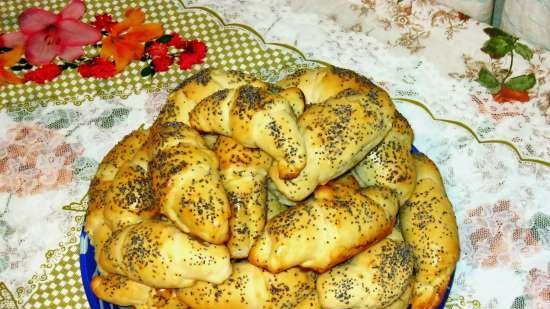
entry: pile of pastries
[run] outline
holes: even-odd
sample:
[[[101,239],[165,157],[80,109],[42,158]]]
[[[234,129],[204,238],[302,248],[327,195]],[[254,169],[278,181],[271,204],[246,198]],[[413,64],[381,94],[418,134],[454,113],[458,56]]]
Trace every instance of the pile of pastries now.
[[[406,119],[398,113],[386,92],[355,72],[334,67],[299,70],[273,85],[240,72],[205,69],[186,80],[170,96],[152,126],[148,129],[138,128],[123,139],[104,157],[91,184],[85,229],[95,249],[95,256],[100,272],[91,282],[92,291],[100,298],[111,303],[143,309],[191,308],[196,309],[277,309],[282,308],[369,309],[436,308],[441,301],[459,256],[458,232],[453,209],[446,195],[441,176],[433,162],[423,154],[411,154],[413,132]]]

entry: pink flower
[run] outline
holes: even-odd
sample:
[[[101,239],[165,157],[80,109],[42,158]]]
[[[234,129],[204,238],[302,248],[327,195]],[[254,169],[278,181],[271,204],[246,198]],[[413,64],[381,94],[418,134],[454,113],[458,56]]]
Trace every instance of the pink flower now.
[[[26,9],[19,17],[20,31],[3,34],[0,38],[0,45],[8,47],[14,47],[18,45],[25,45],[25,56],[29,63],[36,65],[42,65],[50,63],[57,55],[68,62],[78,58],[84,54],[83,46],[97,42],[101,39],[101,32],[94,27],[81,22],[80,19],[85,11],[85,6],[83,0],[71,0],[69,4],[59,13],[54,13],[35,7]]]

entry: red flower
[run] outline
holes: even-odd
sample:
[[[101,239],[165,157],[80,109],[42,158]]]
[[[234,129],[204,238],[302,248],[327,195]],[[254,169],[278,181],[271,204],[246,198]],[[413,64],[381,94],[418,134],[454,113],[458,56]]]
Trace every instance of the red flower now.
[[[166,57],[168,53],[168,47],[166,44],[158,42],[154,42],[147,48],[147,52],[153,59],[157,58]]]
[[[162,57],[154,58],[152,62],[153,67],[155,72],[161,72],[168,71],[170,67],[173,63],[173,58],[168,56],[166,56]]]
[[[95,16],[95,20],[92,24],[99,30],[105,30],[109,32],[112,26],[116,24],[116,22],[113,22],[112,17],[110,14],[104,13]]]
[[[513,101],[525,102],[529,101],[529,96],[527,91],[520,91],[511,89],[503,86],[500,91],[494,94],[493,95],[493,99],[494,98],[496,102],[501,103]]]
[[[195,64],[202,63],[205,57],[207,52],[207,48],[206,44],[200,41],[196,40],[186,41],[187,45],[185,51],[180,54],[178,64],[181,69],[189,69]]]
[[[78,67],[78,71],[82,77],[88,78],[89,77],[94,77],[102,79],[106,79],[112,77],[117,73],[116,69],[115,64],[102,58],[94,58],[90,63],[82,64]]]
[[[51,63],[42,66],[35,70],[28,72],[24,74],[24,81],[32,81],[39,84],[43,84],[48,81],[52,80],[61,74],[62,70],[58,65],[52,64]]]
[[[184,40],[183,39],[179,33],[172,33],[172,37],[170,41],[167,43],[168,45],[176,48],[179,49],[185,48],[186,44],[186,41]]]

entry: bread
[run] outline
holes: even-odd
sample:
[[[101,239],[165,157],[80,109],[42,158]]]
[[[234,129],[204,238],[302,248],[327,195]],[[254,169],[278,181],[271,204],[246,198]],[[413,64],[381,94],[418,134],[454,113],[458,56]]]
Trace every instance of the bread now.
[[[184,309],[188,307],[178,300],[174,289],[155,289],[143,284],[131,280],[126,277],[118,275],[98,275],[92,279],[90,286],[94,294],[100,299],[109,303],[121,306],[134,306],[135,309]]]
[[[195,309],[292,309],[308,295],[314,291],[315,287],[314,275],[310,272],[305,271],[298,268],[293,268],[278,274],[272,274],[247,262],[238,262],[233,264],[233,272],[229,279],[220,284],[213,284],[205,282],[199,282],[188,288],[179,289],[177,293],[180,300]]]
[[[102,160],[98,167],[95,175],[91,182],[88,194],[88,208],[86,216],[85,229],[92,245],[100,249],[111,233],[111,227],[106,221],[104,214],[107,193],[110,189],[112,183],[120,169],[129,161],[133,158],[145,142],[148,137],[148,130],[136,129],[126,136],[113,147]]]
[[[182,232],[172,223],[165,221],[151,220],[126,227],[113,233],[105,244],[98,257],[98,264],[109,273],[123,275],[134,281],[156,288],[178,288],[190,286],[196,279],[215,283],[220,283],[229,277],[231,270],[229,252],[225,246],[215,245],[199,241]]]
[[[416,171],[414,161],[411,152],[413,137],[413,131],[407,121],[400,113],[396,111],[392,124],[392,128],[380,144],[368,153],[364,159],[353,169],[353,174],[362,187],[377,185],[388,187],[396,191],[399,196],[400,206],[409,198],[413,191],[416,184]]]
[[[149,157],[144,149],[139,149],[131,160],[122,165],[105,196],[104,214],[106,222],[112,230],[117,230],[126,226],[156,217],[160,213],[159,208],[154,201],[148,170]]]
[[[370,245],[386,237],[393,228],[398,207],[396,194],[388,189],[380,187],[373,187],[360,191],[344,183],[332,182],[317,189],[313,197],[301,203],[274,217],[267,223],[264,231],[252,248],[249,255],[249,262],[275,273],[296,266],[312,269],[318,272],[326,271],[335,265],[346,260]]]
[[[281,179],[290,179],[297,176],[306,164],[304,142],[297,125],[297,121],[291,104],[282,96],[264,89],[248,85],[237,88],[221,90],[204,99],[191,111],[189,121],[191,126],[203,132],[215,133],[231,137],[247,147],[259,148],[271,155],[275,160],[274,167]],[[296,102],[293,104],[303,104],[303,102]]]
[[[415,259],[415,279],[411,303],[413,309],[425,309],[436,308],[441,301],[452,273],[458,260],[460,252],[457,224],[452,205],[446,195],[442,179],[436,165],[426,156],[422,154],[414,154],[417,176],[416,187],[412,195],[400,210],[399,215],[400,226],[406,241],[412,246]]]
[[[369,80],[363,76],[353,71],[333,66],[329,66],[311,69],[301,69],[283,79],[276,84],[283,88],[295,87],[300,89],[303,93],[305,97],[307,105],[321,103],[343,91],[349,89],[369,93],[374,97],[382,96],[387,98],[387,94],[380,88],[375,85]]]
[[[229,203],[218,172],[218,161],[214,153],[207,148],[199,133],[180,122],[170,122],[159,125],[155,130],[155,134],[149,142],[152,146],[152,157],[149,166],[153,195],[162,213],[171,220],[182,230],[210,243],[219,244],[225,243],[229,237],[229,220],[231,213]]]
[[[326,309],[383,309],[395,302],[409,286],[413,275],[413,258],[411,249],[404,241],[400,232],[395,228],[390,236],[361,252],[346,262],[336,266],[319,276],[317,282],[317,290],[322,307]]]
[[[287,210],[289,207],[283,204],[279,201],[277,196],[269,189],[269,183],[268,181],[267,202],[267,220],[270,220],[277,215]]]
[[[319,302],[318,293],[315,291],[305,297],[294,309],[322,309],[321,305]]]
[[[405,309],[409,308],[410,299],[412,294],[412,281],[409,285],[397,300],[395,301],[387,307],[384,309]]]
[[[266,219],[266,199],[267,189],[266,185],[267,171],[272,162],[271,156],[259,149],[246,148],[231,138],[220,135],[214,147],[214,151],[219,160],[220,175],[231,206],[231,217],[229,222],[230,236],[227,246],[233,258],[246,258],[252,245],[264,228]]]
[[[276,169],[272,167],[270,171],[270,176],[279,191],[291,200],[300,201],[307,197],[319,184],[323,184],[345,173],[363,159],[365,155],[381,141],[390,129],[395,109],[392,102],[386,95],[373,99],[370,93],[364,92],[360,93],[350,90],[343,92],[329,100],[308,107],[299,119],[298,126],[303,135],[307,154],[307,164],[297,177],[288,180],[279,177]]]

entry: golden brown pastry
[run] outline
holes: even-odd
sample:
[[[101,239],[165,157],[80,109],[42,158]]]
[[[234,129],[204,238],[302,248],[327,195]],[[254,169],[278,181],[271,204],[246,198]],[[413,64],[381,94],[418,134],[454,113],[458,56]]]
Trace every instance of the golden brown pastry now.
[[[231,137],[247,147],[259,148],[271,155],[275,159],[274,167],[282,179],[289,179],[295,177],[302,170],[306,163],[304,142],[297,125],[297,121],[292,106],[285,97],[265,89],[247,85],[238,88],[221,90],[204,99],[191,111],[189,121],[191,126],[203,132],[216,133]],[[296,102],[293,104],[303,104],[303,102]]]
[[[93,292],[98,298],[110,303],[122,306],[133,306],[143,304],[145,304],[154,292],[154,289],[141,283],[131,280],[124,276],[113,274],[111,275],[99,275],[94,277],[91,282],[90,286]]]
[[[267,224],[263,233],[251,249],[249,256],[249,262],[275,273],[296,266],[307,268],[322,272],[360,252],[366,247],[386,237],[393,228],[398,207],[396,194],[389,189],[381,187],[373,187],[360,191],[346,183],[331,182],[316,189],[313,197],[272,218]]]
[[[96,254],[111,233],[110,225],[106,222],[104,214],[107,193],[110,189],[112,183],[120,169],[135,156],[148,137],[148,130],[137,129],[126,136],[111,149],[103,159],[99,165],[95,175],[91,182],[88,194],[89,194],[88,207],[85,225],[85,229],[90,239],[92,245],[96,247]]]
[[[412,285],[413,287],[412,281],[409,285],[397,300],[395,301],[387,307],[384,309],[407,309],[409,305],[411,296],[412,294]]]
[[[155,291],[145,304],[135,305],[135,309],[185,309],[189,307],[186,305],[177,298],[176,289],[155,289]]]
[[[400,232],[396,228],[388,237],[356,255],[346,262],[336,266],[319,276],[317,282],[317,290],[322,307],[326,309],[383,309],[395,302],[404,292],[410,284],[413,273],[413,257],[411,249],[404,241]]]
[[[315,290],[313,292],[306,296],[294,309],[322,309],[321,305],[319,301],[318,294]]]
[[[387,97],[387,94],[380,88],[375,85],[369,80],[363,76],[353,71],[333,66],[329,66],[311,69],[301,69],[283,79],[276,84],[282,88],[297,87],[302,91],[306,100],[306,104],[315,104],[323,102],[328,99],[347,89],[370,93],[374,97],[380,96]]]
[[[389,132],[380,144],[368,153],[364,159],[353,169],[353,174],[362,187],[377,185],[388,187],[396,191],[399,196],[400,206],[409,198],[413,191],[416,184],[416,173],[414,161],[411,152],[413,137],[413,131],[407,121],[397,110]]]
[[[414,309],[428,309],[437,307],[441,301],[452,273],[458,260],[460,252],[457,224],[452,205],[446,195],[442,179],[436,165],[426,156],[422,154],[414,154],[417,176],[417,182],[416,187],[411,197],[400,209],[399,218],[401,229],[406,242],[412,246],[415,259],[415,279],[411,303]]]
[[[192,308],[202,309],[292,309],[315,290],[315,283],[314,274],[297,268],[292,268],[278,274],[272,274],[247,262],[238,262],[233,264],[233,272],[229,279],[220,284],[213,284],[205,282],[199,282],[188,288],[179,289],[177,293],[180,300]]]
[[[149,165],[152,187],[155,201],[160,207],[162,213],[171,220],[182,230],[210,243],[219,244],[226,242],[229,237],[229,230],[230,206],[218,172],[218,161],[214,153],[207,148],[201,137],[197,132],[181,122],[167,122],[159,125],[155,130],[155,134],[149,141],[152,146],[152,159]]]
[[[105,196],[104,216],[107,223],[112,230],[117,230],[126,226],[156,217],[160,213],[159,208],[154,201],[148,169],[149,158],[145,149],[141,149],[136,152],[133,158],[122,165]]]
[[[266,219],[266,199],[267,189],[266,185],[267,171],[272,162],[272,158],[266,153],[259,149],[248,148],[243,146],[230,137],[220,136],[214,148],[220,164],[220,174],[231,206],[232,214],[229,222],[230,232],[230,238],[227,244],[232,258],[246,258],[252,245],[264,228]]]
[[[202,280],[215,283],[220,283],[229,277],[231,270],[229,252],[225,246],[215,245],[199,241],[182,232],[174,225],[167,221],[151,220],[126,227],[113,233],[105,244],[98,257],[98,264],[109,273],[123,275],[133,280],[155,288],[178,288],[190,286],[196,280]]]
[[[298,126],[304,137],[307,154],[307,163],[305,167],[296,178],[286,180],[279,177],[277,170],[272,167],[270,171],[270,176],[279,191],[291,200],[300,201],[307,197],[319,184],[323,184],[345,173],[363,159],[365,155],[381,141],[390,129],[395,109],[393,104],[387,95],[374,98],[367,92],[360,93],[350,90],[346,90],[333,98],[321,103],[309,106],[299,119]]]

